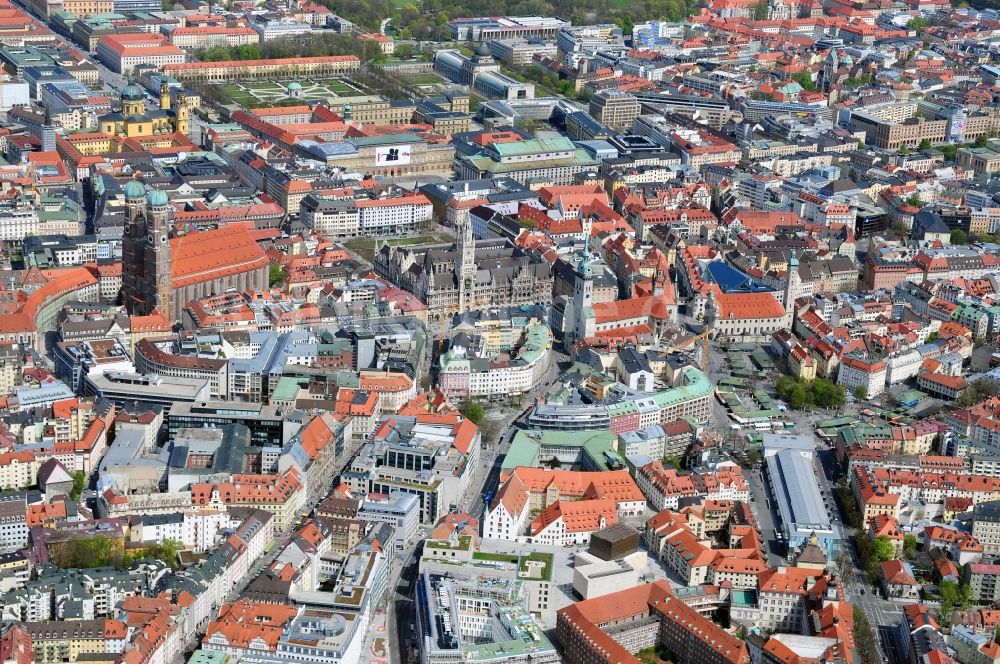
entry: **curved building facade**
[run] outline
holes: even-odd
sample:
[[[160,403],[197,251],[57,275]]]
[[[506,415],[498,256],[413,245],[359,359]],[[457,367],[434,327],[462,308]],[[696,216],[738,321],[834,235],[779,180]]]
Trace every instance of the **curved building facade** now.
[[[575,404],[539,404],[532,409],[528,417],[528,427],[538,429],[585,430],[607,428],[617,433],[637,430],[653,424],[660,424],[687,417],[703,422],[708,420],[711,412],[713,387],[705,374],[692,365],[681,370],[675,385],[663,391],[636,397],[612,404],[581,405]]]

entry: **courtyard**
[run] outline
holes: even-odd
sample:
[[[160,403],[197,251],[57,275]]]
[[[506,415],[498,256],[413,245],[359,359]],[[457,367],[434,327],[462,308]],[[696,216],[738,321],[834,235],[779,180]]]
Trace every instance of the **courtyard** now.
[[[255,108],[287,104],[295,100],[330,100],[342,97],[362,96],[364,93],[349,82],[342,79],[333,78],[331,79],[307,79],[287,81],[232,82],[223,84],[221,86],[227,98],[245,108]]]

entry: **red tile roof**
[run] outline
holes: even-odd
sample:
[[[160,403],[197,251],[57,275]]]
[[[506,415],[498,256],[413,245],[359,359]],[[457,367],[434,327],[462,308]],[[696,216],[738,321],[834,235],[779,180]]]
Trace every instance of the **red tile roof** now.
[[[617,525],[618,521],[616,505],[615,501],[610,499],[599,499],[595,500],[564,501],[558,500],[547,506],[531,523],[531,535],[536,535],[561,518],[567,533],[593,532],[607,526]]]
[[[58,270],[48,270],[41,273],[46,280],[43,286],[25,297],[19,309],[7,314],[0,314],[0,333],[35,331],[35,318],[42,305],[51,299],[92,286],[96,286],[98,282],[95,276],[88,269],[81,267]]]
[[[618,502],[635,501],[644,501],[645,497],[626,470],[598,472],[563,470],[550,470],[520,466],[500,481],[504,481],[511,476],[517,476],[525,485],[530,492],[537,493],[555,489],[560,497],[612,498]]]
[[[715,297],[719,313],[718,320],[728,320],[737,319],[742,320],[755,319],[779,318],[785,315],[785,310],[773,295],[766,293],[717,293]]]
[[[173,284],[175,288],[222,278],[228,276],[267,267],[268,261],[265,254],[244,227],[232,225],[206,231],[194,232],[170,239],[173,261]]]
[[[222,636],[230,648],[241,649],[256,648],[255,640],[272,652],[276,651],[278,642],[285,627],[295,616],[297,612],[296,606],[282,604],[268,604],[256,602],[246,599],[241,599],[233,604],[221,606],[218,619],[209,622],[204,639],[211,639],[218,634]]]
[[[880,566],[881,572],[883,577],[888,584],[913,586],[917,585],[915,578],[908,572],[903,561],[897,560],[883,561]]]

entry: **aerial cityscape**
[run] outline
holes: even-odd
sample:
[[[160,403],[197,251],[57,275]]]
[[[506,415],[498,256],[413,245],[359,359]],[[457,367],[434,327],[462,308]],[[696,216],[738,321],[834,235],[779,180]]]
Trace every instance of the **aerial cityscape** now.
[[[0,664],[1000,664],[1000,0],[0,0]]]

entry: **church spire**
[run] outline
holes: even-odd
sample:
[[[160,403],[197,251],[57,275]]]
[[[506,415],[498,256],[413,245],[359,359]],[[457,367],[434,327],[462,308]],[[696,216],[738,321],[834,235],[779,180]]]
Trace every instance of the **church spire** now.
[[[801,279],[799,273],[799,263],[797,252],[793,249],[787,264],[786,280],[784,298],[785,317],[790,325],[793,313],[793,309],[795,301],[801,293]]]
[[[824,62],[822,73],[822,83],[824,91],[829,92],[835,84],[836,74],[840,67],[839,57],[835,48],[831,47]]]
[[[583,224],[584,244],[575,272],[574,296],[572,304],[572,318],[567,320],[568,328],[566,334],[570,342],[576,342],[593,336],[596,332],[596,319],[593,307],[593,290],[594,276],[591,262],[590,241],[590,224],[589,219],[585,219]]]
[[[592,271],[591,258],[589,248],[585,246],[578,266],[579,275],[585,278],[592,278]]]
[[[463,312],[469,309],[474,297],[476,273],[477,269],[475,259],[475,240],[470,217],[466,216],[457,224],[458,236],[457,248],[459,255],[458,275],[459,285],[459,311]]]
[[[581,259],[578,266],[578,271],[581,276],[587,276],[592,278],[592,272],[590,248],[591,232],[591,222],[589,217],[583,219],[582,225],[583,241],[583,249]]]

